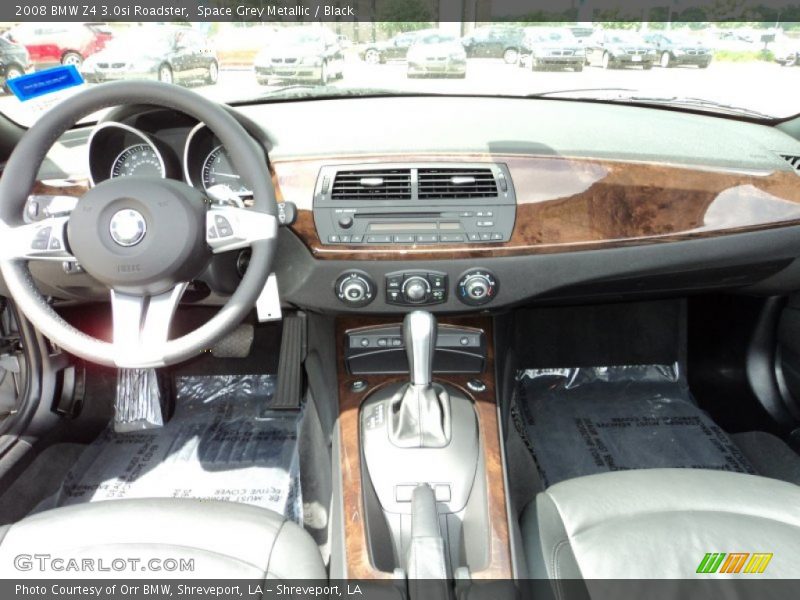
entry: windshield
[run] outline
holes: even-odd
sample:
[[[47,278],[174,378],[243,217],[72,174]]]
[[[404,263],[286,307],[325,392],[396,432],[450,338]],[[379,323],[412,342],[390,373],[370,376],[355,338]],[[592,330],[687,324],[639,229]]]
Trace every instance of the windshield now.
[[[141,79],[165,81],[186,87],[218,102],[237,103],[363,95],[427,94],[573,98],[658,105],[757,118],[785,118],[800,112],[797,95],[786,91],[800,89],[800,23],[650,22],[463,22],[341,21],[317,23],[208,21],[185,23],[5,23],[4,64],[14,63],[10,78],[67,64],[75,66],[83,81],[74,88],[24,101],[8,91],[0,97],[0,112],[28,127],[68,95],[110,81]]]

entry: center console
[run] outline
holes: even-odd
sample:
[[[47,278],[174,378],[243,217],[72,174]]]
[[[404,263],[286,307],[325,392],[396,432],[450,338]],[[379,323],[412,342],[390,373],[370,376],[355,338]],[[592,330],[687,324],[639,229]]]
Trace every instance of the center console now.
[[[341,463],[347,576],[353,578],[406,578],[410,581],[449,579],[464,581],[483,578],[508,579],[512,577],[505,489],[497,415],[491,323],[488,318],[446,318],[440,323],[429,313],[419,310],[408,313],[404,320],[340,318],[337,326],[339,373]]]

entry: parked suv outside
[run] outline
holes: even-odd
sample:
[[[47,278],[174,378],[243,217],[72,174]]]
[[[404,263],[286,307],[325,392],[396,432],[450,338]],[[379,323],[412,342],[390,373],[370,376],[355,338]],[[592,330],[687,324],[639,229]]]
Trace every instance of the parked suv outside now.
[[[506,63],[511,64],[517,63],[524,36],[523,28],[510,26],[490,26],[477,28],[470,34],[461,38],[468,57],[475,58],[503,58]]]
[[[661,67],[667,68],[682,65],[694,65],[700,68],[707,68],[711,62],[713,57],[712,49],[698,40],[678,34],[651,33],[644,36],[644,39],[656,48],[659,63]]]
[[[601,66],[606,69],[619,68],[629,66],[640,66],[646,70],[651,69],[657,58],[655,47],[644,40],[639,33],[630,31],[621,30],[617,31],[601,31],[585,42],[586,64],[590,65]]]
[[[103,49],[113,35],[104,23],[23,23],[6,32],[6,37],[12,41],[24,45],[28,51],[34,67],[40,69],[56,66],[60,64],[80,66],[86,58]]]
[[[528,66],[533,70],[540,70],[546,68],[570,68],[577,72],[582,71],[585,60],[585,52],[583,46],[567,28],[548,28],[533,27],[525,29],[525,36],[522,44],[520,66]]]

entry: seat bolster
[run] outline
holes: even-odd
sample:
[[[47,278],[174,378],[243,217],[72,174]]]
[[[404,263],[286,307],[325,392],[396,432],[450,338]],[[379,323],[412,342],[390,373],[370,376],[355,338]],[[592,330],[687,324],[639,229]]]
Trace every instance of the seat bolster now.
[[[528,505],[523,514],[521,528],[526,550],[526,556],[530,579],[542,579],[552,577],[560,579],[581,579],[581,572],[570,544],[570,540],[557,506],[547,494],[539,494],[536,500]]]
[[[270,557],[267,573],[267,579],[297,579],[301,578],[320,579],[326,579],[326,570],[319,549],[310,535],[295,523],[290,521],[285,521],[277,535]]]

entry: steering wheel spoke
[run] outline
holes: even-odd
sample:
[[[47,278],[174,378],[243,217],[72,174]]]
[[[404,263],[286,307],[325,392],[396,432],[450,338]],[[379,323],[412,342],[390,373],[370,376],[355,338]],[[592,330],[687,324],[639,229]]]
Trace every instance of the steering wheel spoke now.
[[[206,240],[213,253],[220,253],[247,247],[257,241],[274,239],[277,234],[278,223],[277,218],[269,214],[231,206],[213,206],[208,211],[206,217]]]
[[[188,284],[181,282],[168,291],[154,296],[137,295],[111,290],[113,333],[114,359],[119,366],[144,368],[164,365],[165,349],[173,317]]]
[[[54,217],[28,224],[9,228],[2,232],[4,242],[0,247],[0,254],[4,259],[15,260],[31,260],[69,262],[75,262],[76,258],[67,250],[66,241],[66,225],[70,217],[66,216]]]

